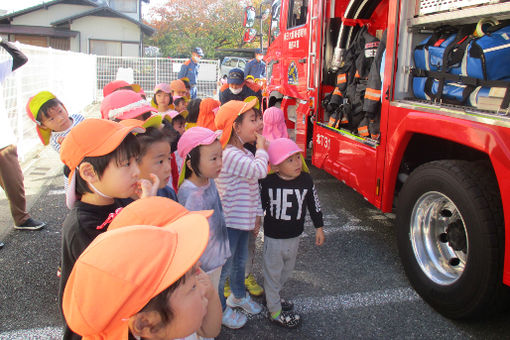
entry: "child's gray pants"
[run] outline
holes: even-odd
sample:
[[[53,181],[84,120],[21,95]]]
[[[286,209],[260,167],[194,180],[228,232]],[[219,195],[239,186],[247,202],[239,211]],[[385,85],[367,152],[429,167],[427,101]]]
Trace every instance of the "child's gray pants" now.
[[[295,265],[299,244],[299,237],[287,239],[276,239],[265,236],[264,239],[263,264],[264,286],[267,303],[267,307],[270,313],[275,313],[281,310],[280,296],[280,292],[284,284],[291,275]]]

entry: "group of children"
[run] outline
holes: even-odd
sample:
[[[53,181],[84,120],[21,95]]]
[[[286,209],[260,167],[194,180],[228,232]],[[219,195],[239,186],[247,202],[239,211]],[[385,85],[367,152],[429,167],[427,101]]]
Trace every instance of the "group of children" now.
[[[253,257],[253,243],[263,223],[264,231],[263,272],[266,304],[271,322],[292,329],[300,324],[300,316],[292,311],[292,302],[281,298],[280,292],[294,268],[307,207],[316,229],[316,245],[324,243],[323,223],[318,196],[299,148],[287,135],[283,112],[274,106],[260,113],[257,99],[242,101],[232,100],[222,105],[212,98],[190,100],[184,80],[175,80],[168,84],[158,84],[149,103],[140,86],[118,81],[105,85],[100,119],[68,114],[64,105],[51,92],[43,91],[30,98],[27,104],[27,113],[34,122],[43,143],[52,145],[62,159],[66,181],[66,203],[70,211],[63,224],[61,271],[59,302],[66,321],[64,339],[163,339],[213,337],[218,335],[222,325],[235,329],[244,326],[248,319],[239,309],[251,314],[259,314],[263,307],[251,298],[245,287],[245,266]],[[226,298],[224,292],[227,279],[232,293]]]

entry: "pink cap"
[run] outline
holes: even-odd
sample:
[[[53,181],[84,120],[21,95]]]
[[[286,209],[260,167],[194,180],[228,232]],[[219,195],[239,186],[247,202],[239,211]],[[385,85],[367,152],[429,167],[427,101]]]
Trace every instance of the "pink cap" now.
[[[158,91],[162,91],[168,94],[171,92],[170,89],[170,85],[166,83],[159,83],[161,84],[157,84],[154,89],[154,93],[157,93]]]
[[[130,84],[127,82],[123,80],[114,80],[106,85],[103,89],[103,97],[105,97],[114,92],[118,90],[118,89],[130,87],[134,92],[140,92],[141,88],[141,86],[137,84]]]
[[[173,102],[176,102],[174,101],[180,98],[182,98],[182,96],[173,96],[172,100],[173,98]]]
[[[180,157],[184,160],[188,153],[196,147],[202,145],[208,145],[212,144],[216,140],[217,140],[220,134],[219,132],[213,132],[212,130],[202,127],[195,126],[185,131],[178,141],[177,150]]]
[[[284,161],[289,157],[297,153],[302,151],[295,142],[288,138],[278,138],[273,140],[270,144],[268,148],[269,160],[271,164],[276,165],[280,164]]]
[[[281,109],[273,106],[265,110],[263,117],[264,126],[263,131],[263,135],[269,142],[278,138],[288,138],[288,134],[284,113]]]
[[[178,111],[172,110],[167,110],[169,111],[161,112],[160,114],[162,117],[163,118],[171,117],[169,118],[172,119],[176,117],[176,116],[180,114]]]
[[[100,111],[103,119],[113,120],[117,119],[121,120],[135,118],[146,112],[157,112],[157,109],[153,107],[137,93],[129,90],[118,90],[105,97],[101,105]]]

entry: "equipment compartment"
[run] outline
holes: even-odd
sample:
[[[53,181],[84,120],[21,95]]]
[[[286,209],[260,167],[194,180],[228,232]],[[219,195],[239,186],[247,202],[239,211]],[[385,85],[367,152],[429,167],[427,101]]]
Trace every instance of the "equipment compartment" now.
[[[506,88],[510,87],[509,79],[499,79],[495,82],[489,82],[490,77],[478,80],[466,72],[467,57],[472,58],[472,53],[468,52],[472,45],[466,44],[466,51],[462,59],[464,70],[457,64],[452,68],[441,70],[439,76],[433,67],[434,59],[428,69],[423,72],[423,59],[419,62],[420,71],[416,66],[414,60],[414,52],[417,46],[422,46],[425,41],[442,26],[459,27],[467,28],[466,32],[480,32],[482,25],[480,21],[481,17],[493,20],[505,25],[496,27],[502,32],[503,43],[489,50],[501,50],[506,46],[510,46],[510,36],[501,31],[504,26],[510,24],[506,19],[510,18],[510,2],[497,3],[484,1],[484,5],[474,6],[466,1],[446,1],[450,3],[456,3],[453,8],[458,8],[460,3],[468,7],[450,12],[446,12],[431,14],[425,8],[432,5],[432,1],[402,1],[400,23],[402,32],[411,32],[399,35],[398,50],[398,68],[395,74],[395,85],[393,99],[397,101],[405,101],[409,104],[415,101],[417,105],[422,106],[428,102],[431,108],[437,108],[446,103],[461,109],[470,114],[501,116],[510,115],[508,107],[501,104],[506,92]],[[424,58],[437,58],[437,49],[440,43],[452,38],[449,32],[431,46],[432,53]],[[438,88],[443,89],[441,99],[436,95]],[[438,76],[444,79],[439,87]],[[421,90],[416,96],[413,90],[413,85],[415,90]],[[462,90],[470,83],[463,96]],[[488,31],[484,21],[483,31]],[[495,30],[490,37],[494,36],[499,31]],[[439,6],[440,1],[435,1],[436,5]],[[426,77],[430,80],[425,84]],[[471,40],[471,44],[476,40]]]

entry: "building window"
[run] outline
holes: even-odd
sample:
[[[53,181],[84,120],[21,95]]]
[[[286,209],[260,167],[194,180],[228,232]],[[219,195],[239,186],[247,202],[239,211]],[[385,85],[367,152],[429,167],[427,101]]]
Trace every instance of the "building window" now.
[[[129,13],[137,13],[138,10],[137,5],[137,0],[110,0],[110,7],[117,11]]]
[[[121,42],[115,41],[106,41],[94,40],[90,40],[90,54],[102,55],[115,56],[122,56]]]
[[[113,56],[122,56],[139,57],[139,44],[136,42],[124,42],[116,41],[96,40],[90,39],[90,54],[102,55]]]

